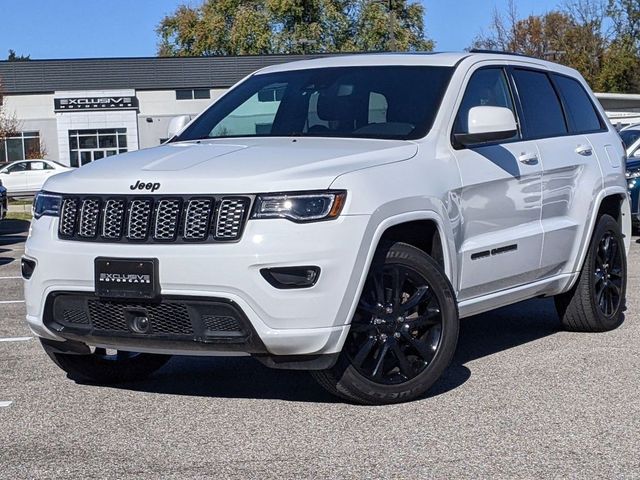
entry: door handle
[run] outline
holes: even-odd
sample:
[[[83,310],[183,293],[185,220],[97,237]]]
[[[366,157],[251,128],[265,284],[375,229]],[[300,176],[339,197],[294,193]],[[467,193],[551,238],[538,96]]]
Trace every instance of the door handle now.
[[[522,152],[518,158],[519,162],[520,162],[527,165],[534,165],[538,163],[538,157],[536,153],[526,153]]]
[[[593,151],[592,152],[592,147],[588,145],[579,145],[575,150],[575,152],[583,156],[588,156],[592,155]]]

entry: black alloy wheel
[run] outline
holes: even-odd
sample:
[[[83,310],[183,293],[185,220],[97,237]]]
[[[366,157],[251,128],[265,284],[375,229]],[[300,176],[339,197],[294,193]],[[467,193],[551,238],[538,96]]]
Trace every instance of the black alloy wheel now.
[[[610,317],[614,315],[619,309],[622,301],[623,275],[623,252],[624,246],[620,244],[617,237],[611,232],[606,232],[600,240],[595,260],[595,288],[596,302],[601,311],[605,316]]]
[[[425,252],[405,243],[396,242],[380,245],[370,269],[340,356],[333,368],[311,372],[315,379],[329,392],[353,402],[372,405],[406,402],[423,396],[440,377],[452,360],[457,345],[459,322],[455,293],[440,264]]]
[[[617,328],[624,320],[627,279],[627,266],[626,249],[620,225],[617,220],[609,215],[605,214],[598,218],[580,274],[574,286],[568,291],[555,296],[555,302],[561,323],[565,329],[572,331],[589,332],[603,332]]]
[[[353,320],[346,350],[350,360],[360,374],[374,382],[384,384],[398,384],[414,378],[426,368],[436,355],[442,336],[442,317],[439,303],[432,288],[418,272],[406,266],[397,264],[379,266],[370,275]]]

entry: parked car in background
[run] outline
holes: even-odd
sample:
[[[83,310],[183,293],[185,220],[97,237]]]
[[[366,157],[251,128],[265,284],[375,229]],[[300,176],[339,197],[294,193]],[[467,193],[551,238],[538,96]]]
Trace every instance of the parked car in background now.
[[[0,220],[4,219],[6,217],[8,208],[7,201],[7,189],[2,185],[2,181],[0,181]]]
[[[631,202],[631,211],[632,223],[634,230],[638,230],[640,226],[640,204],[639,200],[640,194],[640,124],[634,124],[626,127],[619,132],[621,138],[625,147],[627,156],[626,170],[626,174]]]
[[[52,160],[36,159],[30,160],[23,160],[12,162],[0,170],[0,180],[7,190],[7,196],[14,196],[18,194],[27,195],[33,194],[40,190],[47,179],[55,174],[70,170],[72,169]]]

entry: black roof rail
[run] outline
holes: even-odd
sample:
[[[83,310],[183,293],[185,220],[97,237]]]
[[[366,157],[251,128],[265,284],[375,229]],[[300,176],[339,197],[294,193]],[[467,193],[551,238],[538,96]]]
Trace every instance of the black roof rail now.
[[[522,57],[532,58],[536,58],[529,55],[524,54],[515,52],[497,50],[485,49],[471,49],[470,48],[469,53],[494,54],[507,55]]]

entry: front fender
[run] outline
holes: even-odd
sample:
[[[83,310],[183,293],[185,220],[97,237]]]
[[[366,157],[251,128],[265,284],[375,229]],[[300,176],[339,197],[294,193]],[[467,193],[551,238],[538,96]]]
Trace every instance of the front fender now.
[[[376,210],[371,216],[362,239],[349,283],[338,312],[336,324],[349,324],[353,316],[375,253],[381,238],[385,231],[391,227],[404,223],[421,220],[433,221],[436,225],[442,242],[442,250],[445,269],[445,273],[453,285],[457,285],[458,271],[455,261],[455,248],[452,231],[449,223],[444,221],[444,206],[435,202],[430,202],[429,209],[414,210],[410,209],[418,203],[424,207],[426,199],[422,197],[387,203]]]

